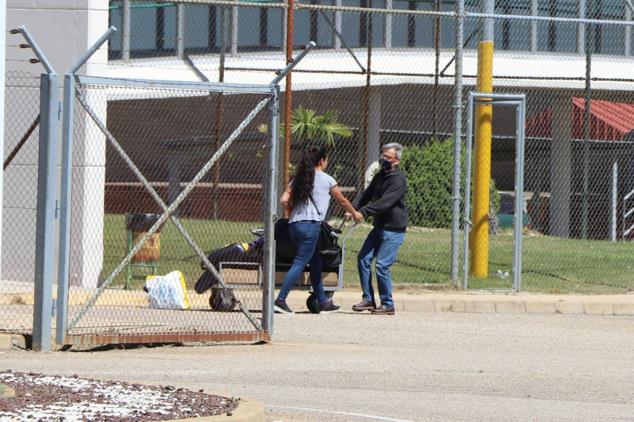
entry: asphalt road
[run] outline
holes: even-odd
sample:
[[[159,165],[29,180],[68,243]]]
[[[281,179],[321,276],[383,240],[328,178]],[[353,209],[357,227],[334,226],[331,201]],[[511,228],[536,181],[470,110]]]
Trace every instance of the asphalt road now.
[[[269,421],[424,421],[525,420],[634,421],[634,317],[571,315],[412,313],[402,312],[393,317],[375,316],[344,313],[325,315],[298,314],[277,316],[275,323],[276,332],[273,344],[238,346],[230,345],[144,348],[90,352],[62,352],[47,354],[13,351],[0,354],[0,369],[63,374],[201,389],[230,396],[246,396],[265,402]]]

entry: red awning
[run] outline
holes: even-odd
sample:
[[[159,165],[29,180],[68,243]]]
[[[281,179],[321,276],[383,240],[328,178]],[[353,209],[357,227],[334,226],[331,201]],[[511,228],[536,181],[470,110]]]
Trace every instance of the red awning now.
[[[622,141],[626,135],[634,130],[634,104],[626,103],[619,103],[602,100],[590,100],[590,139],[610,141]],[[529,117],[526,122],[526,134],[530,137],[551,137],[552,117],[552,106],[542,111]],[[572,97],[572,139],[584,139],[583,127],[585,107],[585,98]]]

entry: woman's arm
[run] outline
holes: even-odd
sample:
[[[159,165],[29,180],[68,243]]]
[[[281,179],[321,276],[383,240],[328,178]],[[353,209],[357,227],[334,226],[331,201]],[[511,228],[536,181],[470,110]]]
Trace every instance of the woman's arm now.
[[[338,185],[336,185],[331,188],[330,193],[333,198],[337,201],[346,212],[351,214],[354,217],[355,221],[359,222],[363,220],[363,216],[360,212],[356,211],[350,202],[342,193]]]
[[[289,185],[286,189],[282,195],[280,199],[280,202],[286,215],[290,215],[292,210],[291,203],[290,204],[291,196],[291,186],[289,183]]]

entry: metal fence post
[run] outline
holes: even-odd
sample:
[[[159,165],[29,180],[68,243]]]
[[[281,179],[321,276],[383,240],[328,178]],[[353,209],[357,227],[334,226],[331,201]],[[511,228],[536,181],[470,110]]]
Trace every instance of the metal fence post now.
[[[39,143],[37,211],[36,224],[35,281],[34,311],[33,326],[33,350],[46,351],[51,351],[52,305],[52,292],[54,259],[56,247],[55,236],[56,200],[57,126],[59,108],[58,95],[58,82],[56,73],[41,74],[41,84],[40,99],[41,115]]]
[[[66,332],[68,308],[69,261],[70,251],[70,204],[72,188],[72,158],[74,103],[75,80],[73,75],[67,72],[64,79],[63,120],[62,142],[60,204],[60,221],[57,290],[56,337],[57,344],[63,344]]]
[[[270,104],[270,137],[269,160],[268,179],[269,187],[268,198],[269,202],[265,227],[265,237],[267,242],[265,268],[265,277],[263,287],[262,329],[272,335],[274,326],[273,321],[274,290],[275,286],[275,253],[274,227],[277,216],[277,195],[278,159],[279,125],[279,87],[276,86],[275,93]]]
[[[57,285],[56,320],[56,340],[58,344],[63,344],[67,326],[68,304],[70,246],[70,229],[71,219],[70,208],[72,192],[72,164],[74,104],[75,82],[75,73],[109,38],[112,33],[116,31],[116,27],[110,27],[77,61],[65,75],[64,80],[63,115],[60,197],[60,219]]]
[[[473,93],[469,93],[467,104],[467,127],[465,151],[466,156],[465,171],[464,205],[463,249],[463,283],[462,288],[466,290],[468,288],[469,266],[469,242],[470,232],[472,225],[469,219],[471,202],[471,177],[472,155],[473,121],[473,116],[474,98]]]
[[[617,213],[618,191],[618,162],[615,160],[613,164],[612,175],[611,215],[611,241],[616,243],[617,239]]]
[[[516,145],[516,185],[515,190],[516,194],[515,203],[514,228],[515,235],[514,248],[513,290],[518,293],[521,289],[522,269],[523,218],[524,200],[524,173],[525,161],[524,157],[525,151],[525,124],[526,120],[525,113],[525,97],[516,108],[516,132],[517,136]]]
[[[458,0],[456,4],[456,10],[457,16],[455,41],[456,45],[454,87],[454,134],[452,196],[453,201],[452,206],[451,258],[451,281],[456,287],[459,283],[459,241],[460,217],[461,154],[462,130],[462,70],[464,26],[464,0]],[[465,226],[464,231],[469,229]]]

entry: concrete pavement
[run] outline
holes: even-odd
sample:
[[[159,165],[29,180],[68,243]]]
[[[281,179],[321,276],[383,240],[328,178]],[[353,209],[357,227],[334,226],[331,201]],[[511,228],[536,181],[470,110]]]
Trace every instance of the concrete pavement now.
[[[264,402],[269,421],[348,421],[526,421],[617,421],[634,420],[634,317],[562,314],[515,314],[399,311],[393,318],[347,312],[325,315],[303,313],[276,316],[273,343],[264,345],[224,345],[201,347],[162,347],[92,352],[38,353],[16,350],[0,352],[0,369],[83,376],[157,385],[168,384],[195,390],[201,389],[231,397],[247,397]]]

